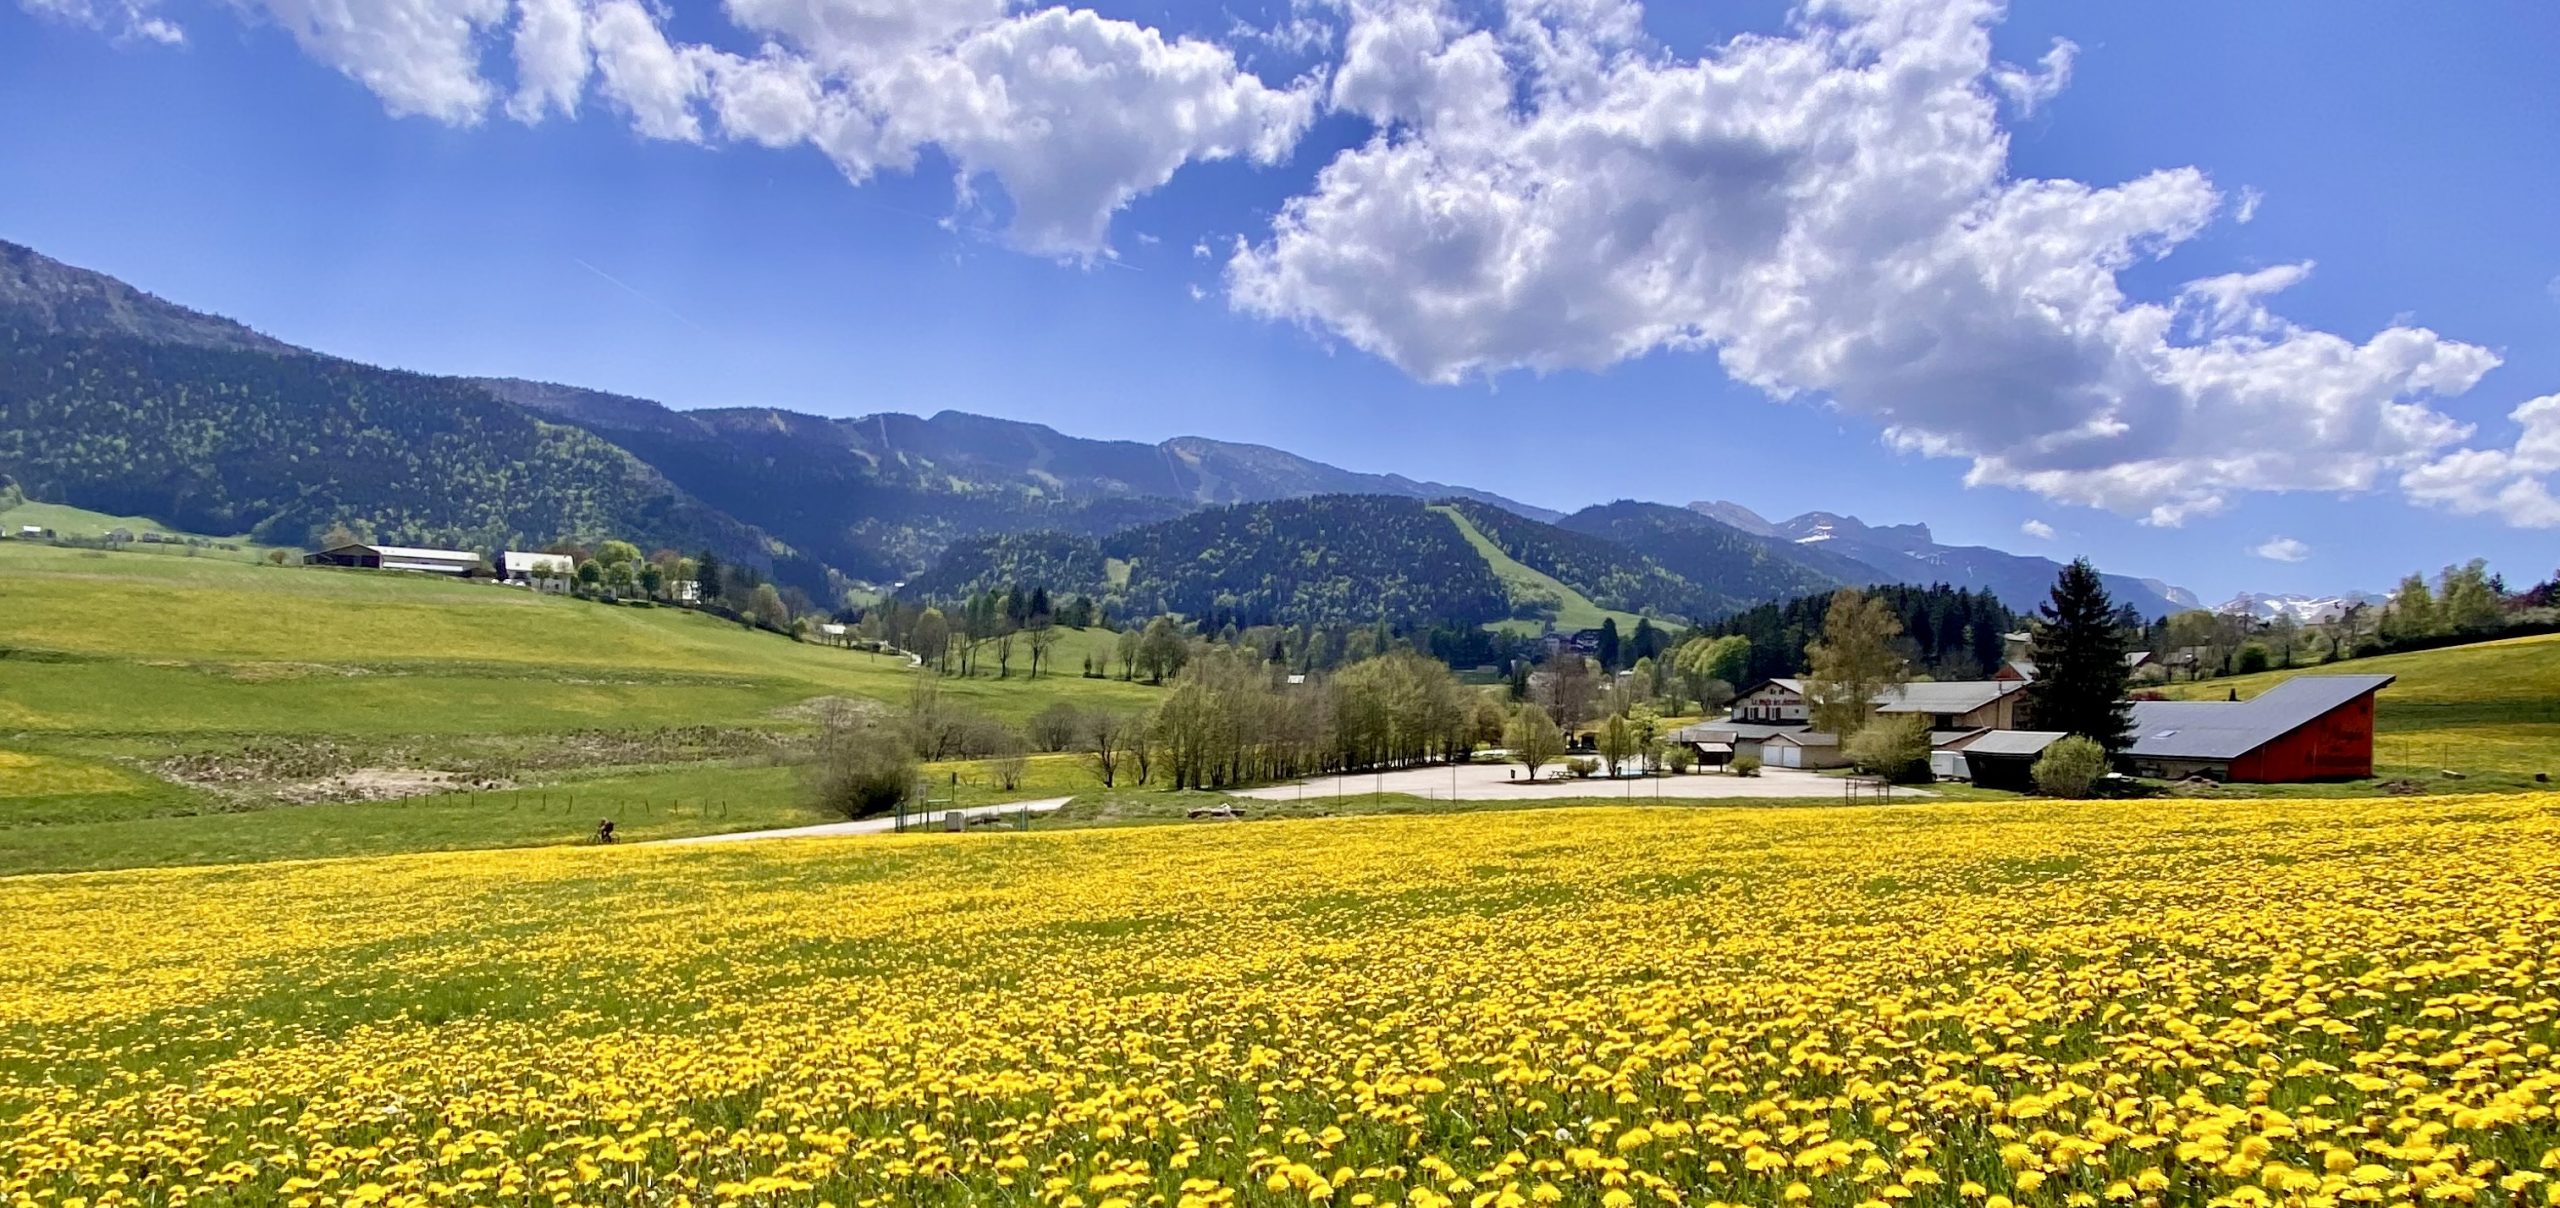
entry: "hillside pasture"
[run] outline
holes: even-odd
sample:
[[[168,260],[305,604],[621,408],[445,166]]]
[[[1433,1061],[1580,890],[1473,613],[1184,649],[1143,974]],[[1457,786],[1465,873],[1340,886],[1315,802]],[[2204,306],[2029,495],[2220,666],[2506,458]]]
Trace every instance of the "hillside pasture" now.
[[[1432,505],[1428,510],[1444,515],[1484,560],[1515,602],[1525,599],[1552,600],[1558,605],[1553,624],[1562,633],[1597,627],[1614,618],[1621,633],[1631,633],[1639,618],[1636,614],[1602,608],[1578,590],[1551,575],[1529,567],[1505,552],[1462,513],[1447,505]],[[1538,636],[1545,628],[1543,621],[1517,618],[1487,624],[1486,629],[1526,636]]]
[[[27,501],[0,510],[0,537],[15,539],[20,528],[28,525],[50,530],[62,541],[98,542],[121,528],[138,538],[122,548],[134,552],[238,562],[262,561],[274,547],[260,544],[246,534],[225,535],[193,533],[148,517],[115,515],[61,504]],[[175,540],[163,543],[145,543],[137,539],[146,532]],[[190,546],[189,539],[204,543]]]
[[[687,609],[618,606],[434,577],[0,543],[0,872],[576,841],[608,814],[648,835],[821,822],[801,810],[799,785],[773,761],[813,729],[821,700],[843,699],[885,714],[901,709],[923,675],[905,657],[795,641]],[[1123,709],[1147,705],[1159,688],[1080,676],[1084,656],[1109,650],[1114,634],[1067,630],[1053,653],[1062,673],[1029,678],[1027,642],[1017,641],[1012,676],[935,677],[943,703],[1017,723],[1059,701]],[[574,788],[578,814],[546,818],[521,802],[563,803]],[[961,787],[978,802],[984,769],[969,764]],[[389,782],[403,801],[362,800]]]

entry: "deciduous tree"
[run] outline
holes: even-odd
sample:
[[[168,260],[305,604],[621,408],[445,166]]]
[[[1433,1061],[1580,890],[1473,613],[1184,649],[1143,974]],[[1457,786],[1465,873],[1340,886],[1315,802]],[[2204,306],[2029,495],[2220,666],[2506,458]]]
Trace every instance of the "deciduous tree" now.
[[[1862,730],[1874,713],[1878,697],[1909,682],[1908,663],[1895,647],[1903,629],[1882,600],[1872,598],[1855,588],[1842,588],[1835,594],[1824,621],[1824,638],[1808,646],[1809,674],[1804,684],[1814,728],[1848,738]]]
[[[1541,768],[1561,757],[1565,748],[1564,734],[1550,716],[1536,704],[1524,704],[1514,711],[1505,729],[1504,741],[1511,759],[1523,765],[1529,779],[1535,780]]]

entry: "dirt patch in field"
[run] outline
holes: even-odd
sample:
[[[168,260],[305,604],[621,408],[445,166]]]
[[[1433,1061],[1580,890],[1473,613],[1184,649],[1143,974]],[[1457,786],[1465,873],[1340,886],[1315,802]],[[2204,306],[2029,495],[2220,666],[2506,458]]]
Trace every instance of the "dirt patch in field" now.
[[[560,733],[427,736],[373,740],[318,737],[260,739],[235,748],[188,752],[162,759],[148,769],[166,779],[213,792],[238,806],[374,801],[449,792],[486,791],[544,782],[559,773],[778,758],[792,753],[799,739],[783,731],[736,727],[673,727],[649,730],[595,730]]]
[[[280,801],[295,804],[383,801],[461,791],[486,790],[510,787],[499,782],[469,779],[453,773],[410,768],[361,768],[317,780],[274,786],[269,795]]]
[[[832,715],[841,713],[862,721],[875,721],[887,715],[888,707],[882,702],[870,699],[839,696],[818,696],[770,711],[766,715],[779,720],[812,724],[824,723]]]

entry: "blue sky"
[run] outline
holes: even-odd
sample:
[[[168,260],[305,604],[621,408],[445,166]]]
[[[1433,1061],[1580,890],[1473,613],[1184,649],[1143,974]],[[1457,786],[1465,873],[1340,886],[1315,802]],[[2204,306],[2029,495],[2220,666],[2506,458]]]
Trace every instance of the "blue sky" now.
[[[504,110],[531,76],[506,47],[525,10],[453,0],[474,31],[460,83],[425,50],[361,38],[365,19],[442,0],[372,0],[336,31],[286,1],[252,19],[227,6],[26,0],[0,10],[0,235],[299,343],[388,366],[569,381],[689,406],[770,405],[829,414],[953,408],[1048,423],[1081,436],[1257,440],[1348,467],[1464,483],[1562,509],[1620,497],[1737,500],[1775,518],[1814,508],[1933,525],[1941,539],[2068,556],[2223,594],[2384,586],[2407,570],[2480,555],[2519,580],[2560,565],[2543,483],[2560,425],[2508,413],[2560,389],[2560,83],[2547,66],[2560,11],[2545,5],[2015,5],[1985,27],[1990,54],[1932,101],[1956,122],[1987,116],[2007,145],[1862,142],[1911,158],[1870,179],[1824,177],[1821,130],[1763,164],[1700,169],[1674,155],[1601,182],[1628,153],[1573,160],[1590,83],[1486,8],[1421,4],[1107,5],[1091,28],[1000,5],[895,62],[740,3],[634,16],[709,63],[674,103],[607,76],[603,7],[583,8],[596,65],[574,113],[521,122]],[[1845,19],[1794,20],[1778,5],[1655,5],[1631,33],[1591,0],[1546,25],[1642,67],[1615,82],[1670,124],[1742,113],[1759,133],[1888,120],[1855,97],[1788,107],[1864,60],[1749,59],[1726,47],[1734,35],[1886,34]],[[2139,253],[2094,275],[2074,249],[2026,312],[2122,289],[2089,313],[2174,305],[2181,347],[2236,339],[2246,364],[2167,369],[2139,335],[1975,320],[2019,297],[1972,293],[1982,280],[2032,279],[2019,227],[1885,239],[1901,213],[2027,197],[2018,182],[2080,182],[2100,191],[2192,166],[2153,189],[2065,200],[2044,237],[2131,223]],[[1018,52],[1036,36],[1119,54],[1195,113],[1200,95],[1239,107],[1219,128],[1162,136],[1150,98],[1059,91],[1044,135],[976,128],[916,65],[963,63],[1035,106]],[[804,71],[904,138],[821,145],[804,114],[762,127],[708,84],[750,60]],[[1733,97],[1678,92],[1702,54],[1783,85]],[[1494,45],[1514,106],[1469,104],[1466,50]],[[1164,60],[1185,35],[1233,57],[1225,80]],[[1992,170],[1950,191],[1910,184],[1951,154]],[[2360,346],[2385,330],[2422,331],[2343,368],[2317,335]],[[1450,189],[1419,240],[1399,181]],[[1833,276],[1780,291],[1732,282],[1810,264]],[[2180,299],[2185,282],[2265,270],[2281,276]],[[1890,29],[1962,56],[1964,30]],[[1833,204],[1873,215],[1827,226],[1798,212]],[[1648,242],[1618,248],[1611,237],[1669,213]],[[1763,170],[1815,201],[1771,201]],[[1476,194],[1518,187],[1517,205],[1477,208]],[[1257,36],[1296,19],[1303,41]]]

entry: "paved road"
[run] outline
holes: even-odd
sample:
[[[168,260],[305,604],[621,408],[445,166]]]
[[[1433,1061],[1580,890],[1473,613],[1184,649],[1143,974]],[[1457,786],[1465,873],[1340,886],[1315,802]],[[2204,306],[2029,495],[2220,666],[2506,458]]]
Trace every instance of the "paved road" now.
[[[693,844],[800,838],[836,837],[888,833],[895,828],[895,818],[882,817],[870,819],[787,828],[713,834],[654,841],[663,844]],[[1001,814],[1009,816],[1021,812],[1043,813],[1055,810],[1066,804],[1070,798],[1058,798],[962,808],[958,812],[970,818]],[[940,819],[938,813],[934,820],[938,827]]]

